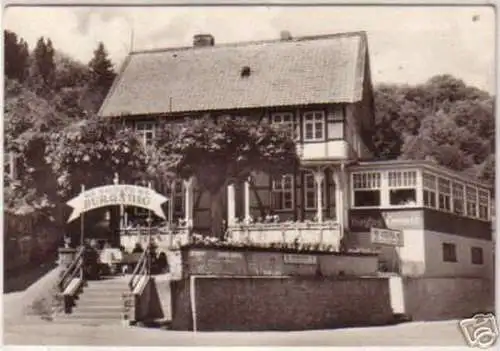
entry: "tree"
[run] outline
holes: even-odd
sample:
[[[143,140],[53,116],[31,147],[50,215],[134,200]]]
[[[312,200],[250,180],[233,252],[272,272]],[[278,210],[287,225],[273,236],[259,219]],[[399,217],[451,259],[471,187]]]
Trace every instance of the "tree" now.
[[[375,91],[375,131],[373,138],[378,158],[383,159],[403,158],[408,159],[431,159],[442,165],[458,171],[464,171],[482,179],[492,179],[487,170],[491,168],[492,162],[490,156],[494,154],[495,148],[493,98],[488,93],[467,85],[463,81],[448,75],[441,75],[430,78],[426,83],[415,86],[387,85],[379,85]]]
[[[45,159],[52,167],[54,173],[58,175],[59,194],[64,198],[74,196],[79,190],[82,184],[88,188],[111,183],[116,172],[122,180],[130,182],[141,176],[146,170],[147,156],[142,145],[135,135],[132,129],[122,125],[113,120],[100,118],[95,115],[87,119],[74,122],[57,132],[52,133],[48,146]]]
[[[90,80],[91,73],[88,66],[77,61],[65,54],[60,52],[55,52],[54,58],[55,66],[55,80],[54,89],[57,90],[67,88],[71,88],[84,87]]]
[[[468,129],[478,133],[487,138],[491,138],[493,118],[492,99],[489,94],[474,87],[468,86],[462,81],[449,75],[438,75],[429,79],[426,83],[414,86],[404,85],[390,85],[384,84],[377,86],[374,93],[375,103],[375,131],[373,139],[378,157],[385,159],[394,159],[400,156],[405,136],[414,136],[418,135],[422,121],[428,116],[440,111],[448,115],[453,119],[457,119],[457,127],[468,125]]]
[[[483,142],[464,127],[458,127],[456,123],[449,115],[442,111],[438,111],[437,113],[426,117],[422,122],[419,132],[417,136],[407,137],[403,146],[401,158],[408,159],[433,159],[439,164],[457,171],[463,171],[474,166],[477,155],[483,148]],[[489,155],[489,150],[483,151],[485,155],[483,159]]]
[[[28,45],[22,38],[18,39],[17,34],[8,30],[4,30],[4,73],[7,78],[11,79],[15,79],[21,82],[26,78],[27,69],[28,65],[29,53]]]
[[[83,97],[86,108],[95,113],[101,105],[111,86],[116,75],[114,74],[113,65],[102,42],[99,42],[97,49],[94,51],[94,55],[88,65],[90,70],[91,78]]]
[[[42,80],[45,86],[51,87],[53,82],[55,70],[54,55],[55,52],[52,43],[50,39],[46,41],[42,36],[37,42],[36,46],[33,53],[34,57],[34,75],[39,76]]]
[[[228,184],[246,180],[253,171],[261,171],[273,175],[277,175],[293,171],[299,163],[295,142],[283,131],[266,122],[251,121],[244,118],[235,118],[227,117],[216,119],[206,117],[201,119],[187,120],[180,124],[165,123],[160,127],[160,131],[156,146],[156,153],[150,165],[158,172],[162,174],[176,174],[183,179],[194,177],[199,187],[210,195],[211,209],[211,223],[212,235],[221,235],[220,229],[222,225],[223,216],[224,190]]]
[[[93,85],[101,87],[105,89],[109,89],[115,77],[115,74],[113,70],[113,65],[104,46],[103,42],[99,42],[97,49],[94,51],[94,55],[89,64],[89,66],[92,76]]]
[[[10,210],[21,210],[24,214],[36,211],[43,211],[50,208],[57,197],[53,175],[50,168],[44,161],[44,156],[46,144],[50,134],[67,123],[65,116],[57,111],[44,99],[30,91],[14,80],[6,80],[4,119],[4,154],[11,153],[15,155],[18,177],[14,179],[4,176],[6,186],[5,197],[5,207]]]
[[[143,176],[146,170],[147,156],[143,147],[132,130],[113,120],[100,118],[95,115],[89,118],[74,122],[59,131],[52,134],[48,143],[45,155],[45,161],[50,165],[56,180],[59,199],[62,204],[78,194],[82,185],[87,189],[99,186],[112,184],[115,173],[119,174],[121,181],[131,183]],[[102,211],[93,211],[85,215],[85,229],[90,230],[97,230],[96,226],[102,218]],[[110,207],[110,229],[113,233],[118,226],[119,218],[116,207]],[[78,220],[69,225],[69,232],[74,235],[78,230]],[[71,213],[66,206],[61,216],[65,218]]]

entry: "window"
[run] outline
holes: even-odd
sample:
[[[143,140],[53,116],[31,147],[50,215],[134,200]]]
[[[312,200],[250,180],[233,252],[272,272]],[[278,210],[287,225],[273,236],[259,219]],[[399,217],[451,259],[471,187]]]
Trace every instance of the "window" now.
[[[438,208],[441,210],[447,211],[451,211],[451,182],[448,180],[439,177],[438,182]]]
[[[423,197],[424,205],[425,207],[436,208],[437,206],[436,196],[437,192],[436,180],[436,176],[427,173],[423,173]]]
[[[381,205],[381,193],[380,195],[381,180],[380,173],[373,172],[371,173],[352,173],[352,180],[354,196],[354,207],[377,207]]]
[[[303,122],[304,138],[305,141],[313,141],[324,140],[325,136],[324,130],[325,130],[324,114],[323,111],[316,111],[312,112],[307,112],[303,114],[304,120]]]
[[[295,138],[296,136],[294,117],[293,113],[272,113],[271,118],[272,124],[283,126],[287,132],[287,133],[291,138]]]
[[[150,145],[152,142],[155,136],[155,124],[152,122],[136,122],[135,126],[136,128],[136,133],[139,138],[144,145]]]
[[[454,244],[448,243],[444,243],[442,244],[443,256],[443,261],[448,262],[457,262],[456,249],[456,245]]]
[[[184,190],[183,181],[179,179],[178,179],[174,181],[172,188],[172,196],[171,194],[174,215],[183,215],[184,207],[185,196],[184,195]]]
[[[417,171],[388,171],[389,197],[390,205],[397,206],[416,206],[416,185]]]
[[[464,185],[459,183],[453,183],[453,207],[454,213],[459,214],[457,215],[462,215],[465,213],[464,210]]]
[[[477,215],[477,189],[473,187],[466,187],[466,204],[467,216],[472,217],[476,217]]]
[[[471,247],[471,262],[472,264],[481,265],[484,263],[483,258],[483,249],[479,247]]]
[[[314,175],[310,173],[306,173],[304,176],[305,196],[305,209],[311,210],[312,209],[317,209],[317,204],[316,183],[314,177]],[[322,208],[325,208],[325,202],[326,191],[325,180],[323,180],[322,187]]]
[[[489,191],[479,190],[478,193],[479,200],[478,204],[479,214],[479,218],[485,220],[489,220],[489,215],[488,211],[489,207]]]
[[[272,181],[272,193],[271,191],[273,209],[278,210],[291,210],[293,207],[293,175],[285,175],[280,178],[276,179]]]

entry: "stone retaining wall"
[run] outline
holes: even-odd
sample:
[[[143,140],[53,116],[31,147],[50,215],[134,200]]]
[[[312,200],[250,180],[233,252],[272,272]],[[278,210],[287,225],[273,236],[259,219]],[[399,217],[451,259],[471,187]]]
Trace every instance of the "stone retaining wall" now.
[[[232,330],[251,331],[262,330],[299,330],[333,328],[352,326],[387,324],[392,320],[388,280],[384,278],[356,278],[342,279],[303,277],[242,277],[238,278],[222,277],[192,277],[193,283],[188,279],[172,282],[172,294],[173,312],[172,327],[176,330],[193,330],[195,324],[198,331]],[[194,307],[191,301],[191,293],[194,298]],[[193,321],[193,307],[195,311],[195,321]]]
[[[421,278],[403,278],[403,285],[405,308],[405,313],[410,316],[414,320],[441,320],[463,318],[468,318],[477,313],[484,312],[494,312],[494,282],[485,279],[477,278],[447,277],[423,277]]]

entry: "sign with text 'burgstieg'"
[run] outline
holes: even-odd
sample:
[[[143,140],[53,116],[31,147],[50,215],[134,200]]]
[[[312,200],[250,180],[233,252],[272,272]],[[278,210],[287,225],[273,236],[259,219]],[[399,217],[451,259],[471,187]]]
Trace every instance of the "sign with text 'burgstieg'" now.
[[[404,246],[403,235],[402,231],[398,230],[385,229],[375,228],[371,228],[370,232],[371,236],[371,243],[375,244],[400,247]]]
[[[83,213],[97,208],[115,205],[133,206],[147,209],[151,211],[161,218],[166,219],[165,214],[160,206],[169,199],[150,188],[133,185],[127,185],[118,184],[94,188],[83,192],[66,203],[74,209],[68,220],[70,222],[76,219]]]

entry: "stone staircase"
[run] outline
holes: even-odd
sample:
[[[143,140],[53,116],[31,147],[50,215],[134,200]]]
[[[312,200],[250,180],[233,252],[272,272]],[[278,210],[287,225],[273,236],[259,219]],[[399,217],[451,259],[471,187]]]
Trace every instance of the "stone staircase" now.
[[[122,322],[122,316],[124,311],[123,294],[129,291],[128,282],[129,277],[111,277],[93,281],[88,281],[76,300],[71,313],[66,313],[62,312],[54,317],[54,322],[59,323],[70,323],[86,325],[94,325],[113,324],[120,325]]]

